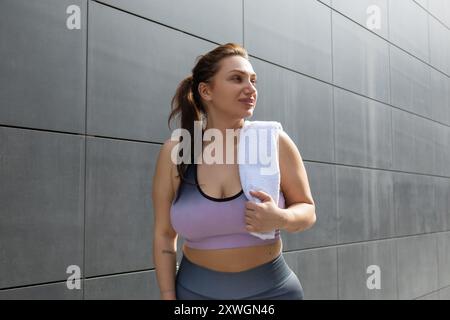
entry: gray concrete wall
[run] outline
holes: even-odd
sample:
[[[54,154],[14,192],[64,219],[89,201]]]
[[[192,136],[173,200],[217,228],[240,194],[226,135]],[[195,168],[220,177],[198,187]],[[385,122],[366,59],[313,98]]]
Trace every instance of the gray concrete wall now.
[[[159,299],[152,255],[153,216],[151,199],[152,175],[160,144],[171,135],[166,125],[170,109],[169,102],[179,81],[189,74],[196,56],[226,42],[238,42],[248,49],[253,67],[258,74],[258,102],[253,119],[280,121],[299,148],[304,160],[316,205],[318,220],[312,229],[296,234],[282,234],[285,259],[302,282],[307,299],[450,299],[450,2],[445,0],[300,0],[285,0],[177,1],[93,0],[0,0],[0,299],[129,299]],[[66,288],[67,267],[75,264],[81,268],[81,290]],[[366,7],[375,4],[381,9],[381,29],[368,30]],[[381,289],[367,289],[368,266],[379,266]],[[80,8],[80,29],[66,27],[72,13],[65,10],[72,4]]]

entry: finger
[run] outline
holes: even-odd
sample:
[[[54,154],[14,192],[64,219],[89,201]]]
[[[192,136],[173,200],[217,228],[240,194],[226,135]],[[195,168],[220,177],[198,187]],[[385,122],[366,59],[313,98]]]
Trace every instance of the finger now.
[[[254,191],[252,190],[251,189],[250,194],[258,198],[259,199],[263,202],[270,201],[272,199],[271,196],[263,191]]]
[[[257,204],[251,201],[247,201],[245,205],[246,209],[252,211],[253,211],[257,208]]]

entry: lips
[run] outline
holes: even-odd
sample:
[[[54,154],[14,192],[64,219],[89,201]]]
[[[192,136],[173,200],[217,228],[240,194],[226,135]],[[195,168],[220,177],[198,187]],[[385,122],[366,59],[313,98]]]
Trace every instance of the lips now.
[[[248,98],[249,99],[239,99],[240,102],[250,105],[254,105],[255,101],[256,100],[252,99]]]

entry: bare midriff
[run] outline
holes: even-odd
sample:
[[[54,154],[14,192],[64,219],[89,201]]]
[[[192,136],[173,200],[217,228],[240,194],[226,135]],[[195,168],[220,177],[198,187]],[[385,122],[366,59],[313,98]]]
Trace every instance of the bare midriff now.
[[[266,245],[237,248],[221,249],[210,249],[208,250],[191,248],[184,244],[183,247],[183,253],[188,260],[198,265],[215,271],[224,272],[241,272],[262,265],[275,259],[282,251],[282,242],[281,238],[274,243]]]

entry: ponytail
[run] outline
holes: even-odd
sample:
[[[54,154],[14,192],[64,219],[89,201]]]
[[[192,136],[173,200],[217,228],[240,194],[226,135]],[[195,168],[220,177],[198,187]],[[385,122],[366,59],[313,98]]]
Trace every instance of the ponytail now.
[[[192,164],[194,161],[194,129],[195,121],[205,121],[206,117],[206,110],[199,94],[198,87],[201,82],[209,83],[220,68],[220,61],[224,58],[238,55],[248,60],[248,55],[246,50],[238,44],[232,43],[228,43],[219,46],[204,55],[197,57],[198,61],[192,71],[192,75],[188,76],[179,84],[171,101],[172,110],[168,119],[168,125],[170,130],[170,121],[178,115],[180,118],[180,128],[188,130],[191,138],[191,151],[190,158]],[[187,167],[187,163],[181,162],[177,167],[177,171],[181,179],[184,180],[184,174]]]

